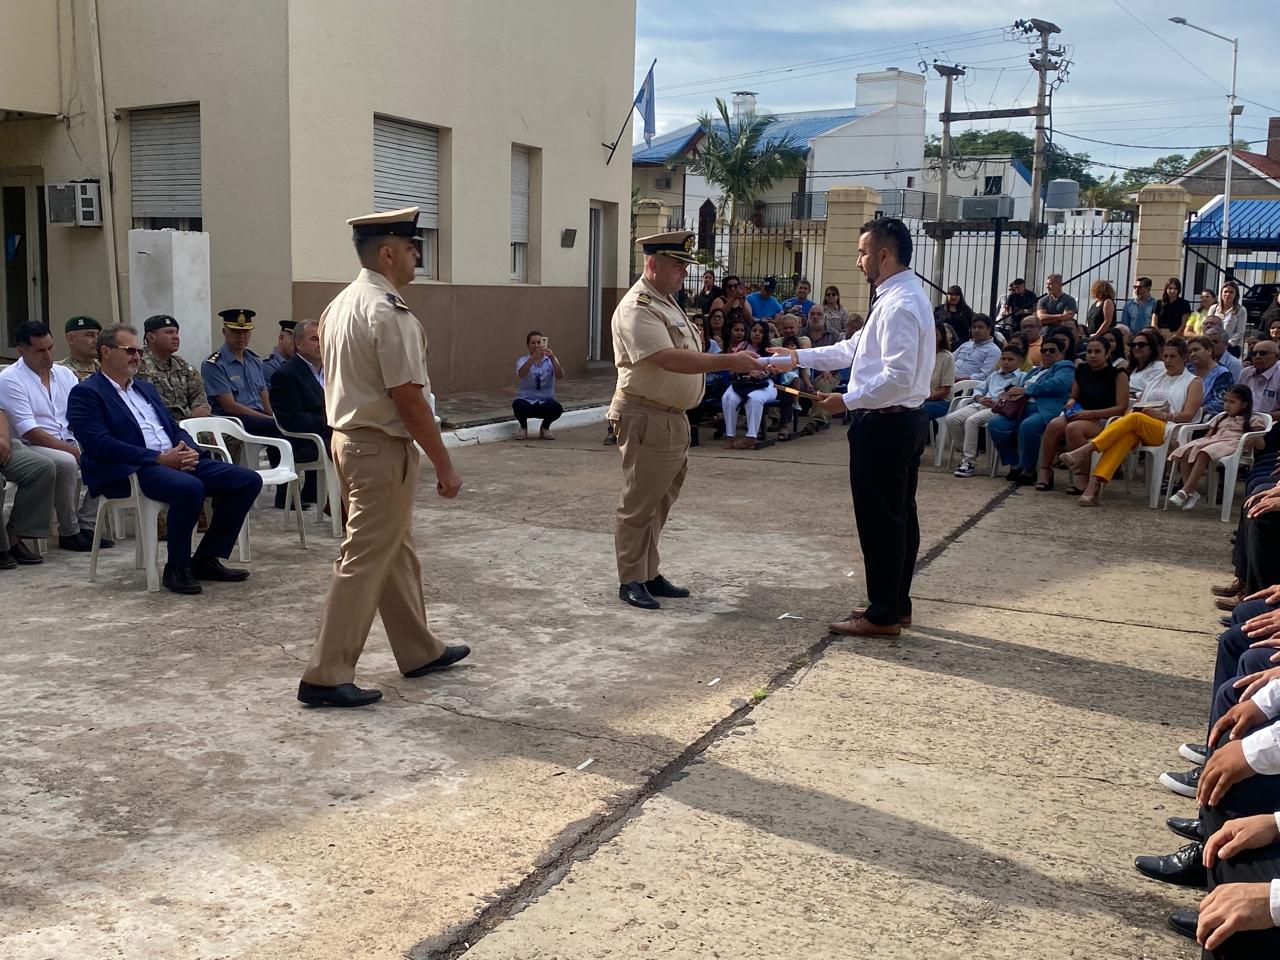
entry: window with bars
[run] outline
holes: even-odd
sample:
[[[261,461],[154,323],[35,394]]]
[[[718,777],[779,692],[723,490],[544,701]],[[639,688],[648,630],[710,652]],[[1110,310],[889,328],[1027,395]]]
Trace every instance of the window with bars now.
[[[135,228],[200,230],[202,226],[202,193],[200,111],[199,104],[129,111],[131,218]]]

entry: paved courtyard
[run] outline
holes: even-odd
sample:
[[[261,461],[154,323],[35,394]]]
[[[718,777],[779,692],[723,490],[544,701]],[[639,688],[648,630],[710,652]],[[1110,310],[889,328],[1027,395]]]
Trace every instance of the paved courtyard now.
[[[1008,492],[1003,482],[924,471],[921,486],[925,551],[913,628],[896,641],[828,641],[824,624],[860,599],[843,435],[834,431],[751,454],[699,447],[665,542],[665,572],[696,592],[655,615],[618,604],[610,533],[619,455],[587,427],[550,442],[499,442],[456,452],[465,492],[448,504],[424,481],[415,522],[431,617],[445,641],[471,643],[474,656],[451,673],[413,682],[399,677],[379,625],[370,640],[357,678],[388,693],[376,708],[350,712],[303,710],[293,697],[310,646],[337,542],[316,528],[305,552],[272,510],[255,516],[251,581],[188,598],[144,592],[127,546],[104,555],[99,584],[87,584],[87,558],[52,552],[45,566],[1,575],[4,774],[0,779],[0,954],[8,960],[127,958],[131,960],[390,958],[800,957],[1195,957],[1195,949],[1166,930],[1163,915],[1194,896],[1138,877],[1131,856],[1176,846],[1162,819],[1194,808],[1154,784],[1180,741],[1197,738],[1208,697],[1215,621],[1203,584],[1221,574],[1228,528],[1209,513],[1155,513],[1120,491],[1102,510],[1084,511],[1061,493]]]

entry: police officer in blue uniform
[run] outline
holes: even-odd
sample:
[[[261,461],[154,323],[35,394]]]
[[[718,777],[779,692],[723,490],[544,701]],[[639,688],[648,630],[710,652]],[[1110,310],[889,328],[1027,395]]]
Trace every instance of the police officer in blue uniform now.
[[[201,373],[213,415],[234,417],[240,420],[247,432],[256,436],[282,438],[271,412],[266,375],[262,360],[248,347],[254,327],[255,311],[245,308],[230,308],[217,313],[223,320],[224,345],[202,363]],[[281,486],[276,489],[276,507],[284,508],[285,488]],[[279,463],[279,452],[269,447],[267,453],[272,467]]]

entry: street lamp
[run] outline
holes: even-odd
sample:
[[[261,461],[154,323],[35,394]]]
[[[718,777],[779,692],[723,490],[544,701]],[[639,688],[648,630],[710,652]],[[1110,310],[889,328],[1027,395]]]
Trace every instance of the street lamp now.
[[[1223,274],[1226,279],[1231,279],[1231,272],[1229,268],[1229,235],[1232,168],[1234,163],[1234,122],[1237,115],[1243,112],[1243,108],[1236,105],[1236,90],[1238,47],[1238,39],[1227,37],[1215,32],[1188,22],[1184,17],[1170,17],[1170,22],[1196,30],[1231,44],[1233,52],[1231,87],[1229,96],[1228,131],[1224,191],[1221,248],[1221,257]]]

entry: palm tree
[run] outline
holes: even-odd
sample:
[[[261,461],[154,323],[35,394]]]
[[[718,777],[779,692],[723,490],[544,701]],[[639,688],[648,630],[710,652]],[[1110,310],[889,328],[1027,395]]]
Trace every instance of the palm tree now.
[[[756,197],[780,179],[800,175],[806,167],[806,146],[787,136],[769,142],[766,137],[768,129],[777,120],[773,116],[748,113],[736,119],[731,118],[725,100],[716,98],[717,118],[704,113],[699,118],[703,136],[693,156],[688,159],[687,169],[719,187],[723,191],[719,205],[721,214],[730,203],[735,217],[739,210],[752,211]]]

